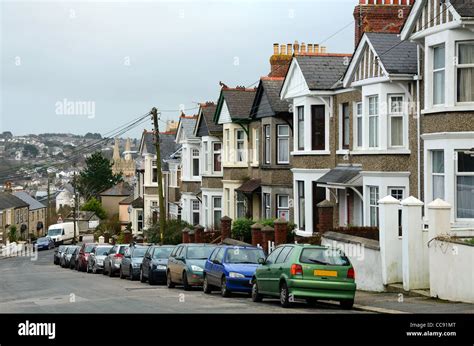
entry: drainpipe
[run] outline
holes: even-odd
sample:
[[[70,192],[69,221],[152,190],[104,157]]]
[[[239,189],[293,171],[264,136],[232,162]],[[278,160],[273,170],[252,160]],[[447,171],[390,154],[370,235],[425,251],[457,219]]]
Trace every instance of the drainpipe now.
[[[417,44],[417,82],[416,80],[417,86],[417,143],[417,191],[418,199],[421,199],[421,150],[420,143],[421,145],[420,122],[421,115],[420,94],[420,80],[421,76],[420,59],[420,46],[421,45]]]

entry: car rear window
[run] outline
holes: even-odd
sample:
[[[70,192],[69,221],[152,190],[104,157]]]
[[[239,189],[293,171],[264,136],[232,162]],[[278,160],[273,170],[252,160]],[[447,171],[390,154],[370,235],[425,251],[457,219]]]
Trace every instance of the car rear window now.
[[[330,265],[349,266],[350,264],[349,260],[341,251],[333,249],[314,248],[303,249],[300,258],[301,263],[315,264],[326,265]]]
[[[95,252],[97,256],[101,256],[105,254],[110,248],[111,247],[97,247]]]
[[[214,249],[214,247],[208,246],[191,246],[187,248],[187,258],[190,259],[207,259],[211,253]]]
[[[265,258],[265,255],[262,249],[248,249],[236,248],[234,249],[230,249],[227,251],[226,260],[227,263],[231,263],[254,264],[258,264],[259,258]]]
[[[163,259],[168,258],[173,248],[169,247],[164,247],[166,248],[156,248],[154,251],[153,258],[156,259]]]
[[[147,247],[137,247],[133,250],[133,254],[132,257],[144,257],[145,254],[148,249]]]
[[[96,245],[94,244],[89,244],[91,245],[86,245],[85,248],[84,252],[85,251],[87,253],[91,252],[92,250]]]

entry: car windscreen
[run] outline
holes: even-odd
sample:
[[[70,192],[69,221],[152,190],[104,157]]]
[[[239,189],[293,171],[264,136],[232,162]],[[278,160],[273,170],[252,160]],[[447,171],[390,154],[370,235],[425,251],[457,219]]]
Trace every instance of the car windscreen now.
[[[45,243],[49,242],[49,238],[45,237],[42,237],[37,239],[37,243]]]
[[[349,260],[341,251],[334,249],[314,248],[303,249],[300,258],[300,262],[304,263],[313,264],[328,265],[349,266],[350,264]]]
[[[148,248],[146,247],[136,247],[133,252],[132,257],[136,258],[139,257],[144,257],[145,254]]]
[[[264,252],[260,249],[248,249],[237,248],[233,249],[229,249],[227,252],[225,262],[230,263],[254,264],[258,264],[259,258],[265,258]]]
[[[48,236],[54,236],[61,235],[62,233],[62,229],[60,228],[52,228],[48,230]]]
[[[97,249],[96,247],[95,255],[98,256],[102,256],[106,254],[111,248],[112,247],[98,247]]]
[[[89,253],[95,246],[95,244],[89,244],[91,245],[86,245],[85,248],[84,252],[85,251],[87,253]]]
[[[127,246],[122,246],[118,248],[120,249],[119,250],[118,253],[122,255],[124,255],[126,250]]]
[[[214,249],[214,247],[208,246],[191,246],[187,248],[187,254],[186,258],[189,259],[207,259],[211,253]]]
[[[173,249],[172,247],[161,247],[155,249],[153,256],[154,259],[163,259],[168,258],[170,254]]]

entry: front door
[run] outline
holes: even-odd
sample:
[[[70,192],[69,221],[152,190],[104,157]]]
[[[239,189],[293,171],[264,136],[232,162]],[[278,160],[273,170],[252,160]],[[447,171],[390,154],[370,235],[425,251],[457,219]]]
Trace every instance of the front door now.
[[[318,211],[317,204],[325,200],[326,198],[326,192],[325,188],[319,187],[318,187],[316,182],[312,182],[312,186],[313,206],[313,232],[318,232],[319,215]]]

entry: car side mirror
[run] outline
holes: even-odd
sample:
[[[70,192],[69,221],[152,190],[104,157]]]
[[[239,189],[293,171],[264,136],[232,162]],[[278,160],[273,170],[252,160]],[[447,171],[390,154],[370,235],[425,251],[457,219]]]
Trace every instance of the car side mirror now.
[[[263,265],[264,263],[265,265],[265,261],[266,262],[264,258],[259,258],[258,261],[258,263]]]

